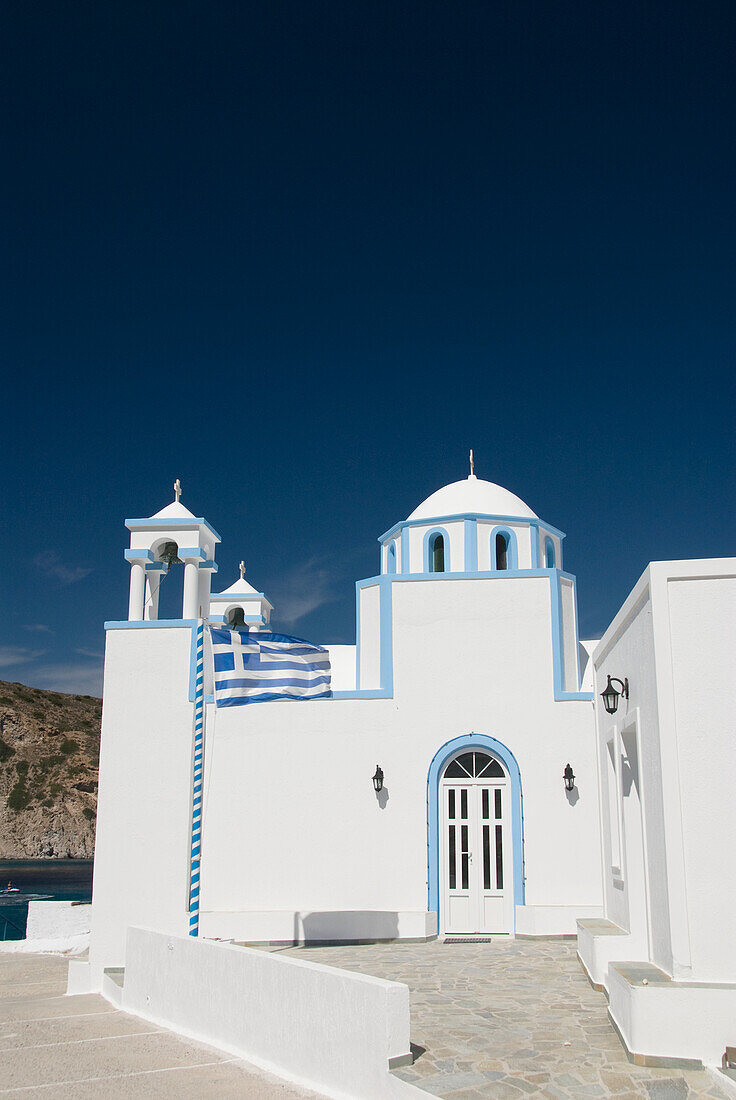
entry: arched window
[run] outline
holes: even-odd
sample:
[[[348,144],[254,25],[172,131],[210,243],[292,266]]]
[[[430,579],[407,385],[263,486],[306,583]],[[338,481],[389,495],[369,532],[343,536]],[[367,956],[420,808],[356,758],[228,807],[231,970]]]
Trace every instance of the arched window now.
[[[442,534],[437,533],[431,538],[429,549],[429,566],[430,572],[439,573],[445,571],[445,562],[444,539]]]
[[[462,754],[451,761],[444,773],[444,778],[505,778],[505,772],[498,761],[485,752],[473,751]]]
[[[496,559],[496,570],[504,570],[508,569],[508,553],[509,543],[508,536],[501,532],[496,535],[495,543]]]
[[[395,541],[390,541],[387,552],[387,565],[386,572],[389,574],[396,574],[396,545]]]
[[[546,537],[545,542],[545,567],[550,569],[555,568],[556,561],[555,560],[555,549],[554,544],[551,538]]]

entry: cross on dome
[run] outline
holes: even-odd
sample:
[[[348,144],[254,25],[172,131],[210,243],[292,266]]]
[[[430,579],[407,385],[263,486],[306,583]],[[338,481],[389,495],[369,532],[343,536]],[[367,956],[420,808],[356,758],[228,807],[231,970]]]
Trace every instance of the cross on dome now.
[[[472,447],[469,453],[470,473],[469,477],[474,477],[474,455]]]
[[[181,484],[179,479],[177,478],[174,483],[173,490],[174,488],[174,498],[176,503],[178,503],[180,499],[181,493]]]
[[[243,580],[245,579],[245,575],[246,569],[244,561],[241,560],[239,564],[240,579]]]

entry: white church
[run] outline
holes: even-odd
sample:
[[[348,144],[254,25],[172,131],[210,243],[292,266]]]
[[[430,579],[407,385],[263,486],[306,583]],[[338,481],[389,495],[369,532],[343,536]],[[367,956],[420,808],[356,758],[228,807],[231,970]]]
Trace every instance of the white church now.
[[[575,577],[564,570],[564,534],[510,491],[471,475],[440,488],[381,536],[378,574],[356,582],[356,644],[336,646],[315,638],[329,653],[330,695],[222,708],[215,703],[209,625],[246,628],[251,639],[270,631],[271,602],[242,575],[219,593],[211,591],[220,536],[206,519],[189,511],[178,498],[150,518],[129,519],[130,598],[127,621],[108,621],[90,960],[72,964],[70,990],[101,989],[107,975],[131,965],[130,928],[171,936],[249,944],[428,940],[435,937],[578,936],[579,957],[592,983],[607,992],[611,1017],[632,1057],[715,1064],[736,1040],[736,803],[733,780],[736,626],[736,558],[651,563],[600,641],[579,638]],[[158,585],[168,569],[183,573],[181,619],[158,619]]]

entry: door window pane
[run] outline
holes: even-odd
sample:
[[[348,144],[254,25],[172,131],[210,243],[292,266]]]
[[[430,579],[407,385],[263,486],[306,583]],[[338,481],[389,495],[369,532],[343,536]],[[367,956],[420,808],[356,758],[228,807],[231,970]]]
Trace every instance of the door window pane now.
[[[477,774],[480,777],[485,777],[504,778],[504,773],[502,767],[497,761],[489,757],[481,758],[476,753],[478,769]]]
[[[489,816],[489,797],[490,791],[486,788],[482,788],[482,816],[483,820],[488,820]]]
[[[469,885],[469,865],[468,838],[468,825],[461,825],[461,886],[463,890],[467,890]]]
[[[451,820],[455,818],[455,789],[449,789],[448,794],[448,816]]]
[[[468,816],[468,789],[462,788],[460,793],[461,819],[466,820]]]
[[[483,867],[484,889],[488,891],[491,887],[491,873],[490,850],[490,826],[484,823],[483,828]]]
[[[497,824],[495,828],[496,856],[496,885],[499,890],[503,889],[503,860],[502,825]]]
[[[452,890],[456,888],[456,854],[455,841],[456,827],[450,824],[449,829],[448,845],[449,865],[449,888]]]
[[[498,820],[502,817],[502,794],[500,788],[496,788],[495,793],[495,816]]]

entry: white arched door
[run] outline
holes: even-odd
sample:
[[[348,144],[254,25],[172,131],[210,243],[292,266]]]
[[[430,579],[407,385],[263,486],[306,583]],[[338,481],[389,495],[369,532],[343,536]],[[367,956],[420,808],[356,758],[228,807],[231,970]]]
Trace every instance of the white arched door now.
[[[508,778],[500,762],[484,751],[465,751],[449,762],[443,774],[439,788],[441,833],[440,856],[441,899],[440,904],[442,931],[446,933],[509,933],[513,931],[513,880]]]

